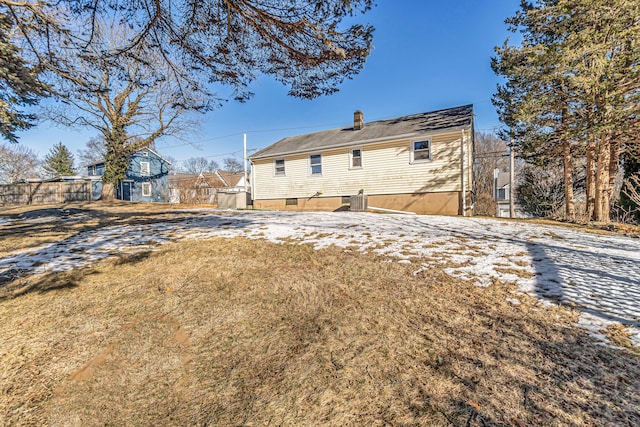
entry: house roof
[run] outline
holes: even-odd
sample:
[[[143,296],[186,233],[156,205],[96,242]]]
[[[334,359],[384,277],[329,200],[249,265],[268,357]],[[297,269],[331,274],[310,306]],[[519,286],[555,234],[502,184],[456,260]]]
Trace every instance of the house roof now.
[[[497,181],[497,188],[502,188],[508,186],[510,183],[510,173],[508,172],[501,172],[498,174]]]
[[[157,152],[154,150],[150,148],[142,148],[136,151],[133,153],[137,153],[141,151],[149,151],[162,160],[169,164],[171,164],[171,162],[162,156]],[[105,163],[105,162],[104,158],[103,160],[96,162],[84,165],[84,167],[87,167],[100,165]]]
[[[244,176],[244,172],[233,172],[221,170],[216,171],[222,179],[223,180],[227,183],[229,187],[233,187],[237,186],[237,185]]]
[[[182,184],[185,184],[189,186],[196,184],[206,186],[210,188],[227,188],[227,184],[223,181],[214,173],[205,172],[199,175],[184,173],[169,174],[169,186],[175,188]]]
[[[253,154],[249,159],[254,160],[300,153],[317,151],[321,149],[337,148],[347,146],[361,145],[400,138],[409,138],[445,129],[462,128],[471,126],[473,119],[473,105],[465,105],[457,107],[366,123],[362,129],[356,130],[352,127],[340,128],[285,138]]]

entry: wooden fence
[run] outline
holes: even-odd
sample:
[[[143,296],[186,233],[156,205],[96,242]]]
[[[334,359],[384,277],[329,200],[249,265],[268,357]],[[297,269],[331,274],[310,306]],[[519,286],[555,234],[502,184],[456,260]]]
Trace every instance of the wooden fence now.
[[[6,185],[0,185],[0,206],[13,205],[26,205],[55,204],[76,201],[92,201],[92,189],[91,182],[34,182],[30,183],[26,183]]]

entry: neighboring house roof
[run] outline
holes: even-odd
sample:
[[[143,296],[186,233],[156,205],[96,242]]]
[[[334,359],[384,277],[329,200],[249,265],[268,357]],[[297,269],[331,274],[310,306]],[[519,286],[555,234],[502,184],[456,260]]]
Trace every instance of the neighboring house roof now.
[[[162,156],[154,150],[150,148],[142,148],[140,149],[135,151],[131,154],[137,153],[143,151],[148,151],[152,153],[159,158],[169,164],[171,164],[171,162]],[[100,161],[88,164],[87,164],[83,167],[87,168],[91,166],[95,166],[100,165],[105,163],[105,159]]]
[[[221,170],[217,170],[216,172],[221,179],[226,183],[228,187],[233,187],[237,186],[244,176],[244,172],[233,172]]]
[[[227,187],[226,183],[219,178],[215,173],[210,173],[206,172],[199,175],[184,173],[169,174],[169,186],[173,188],[178,188],[181,184],[192,185],[206,186],[210,188],[225,188]]]
[[[366,123],[362,129],[356,130],[352,127],[341,128],[285,138],[253,154],[250,159],[254,160],[300,153],[317,151],[323,149],[335,148],[367,144],[400,138],[409,138],[445,129],[463,128],[471,126],[473,119],[473,105],[466,105],[458,107],[382,120]]]
[[[502,188],[508,186],[510,183],[510,173],[508,172],[501,172],[498,174],[497,181],[497,188]]]

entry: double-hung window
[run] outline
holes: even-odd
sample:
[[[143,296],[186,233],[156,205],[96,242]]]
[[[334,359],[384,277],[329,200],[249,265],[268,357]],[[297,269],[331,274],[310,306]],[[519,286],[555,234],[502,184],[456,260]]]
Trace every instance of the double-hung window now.
[[[359,148],[355,149],[352,149],[350,155],[350,165],[351,169],[363,168],[362,167],[362,150]]]
[[[142,196],[145,197],[150,197],[151,195],[151,183],[149,182],[143,182],[142,185]]]
[[[411,162],[423,162],[431,160],[431,140],[422,140],[412,141],[411,146]]]
[[[310,158],[310,167],[311,175],[321,175],[322,173],[322,159],[321,154],[313,154],[315,155],[310,155],[309,160]]]
[[[141,176],[149,176],[150,174],[150,162],[140,162],[140,172]]]
[[[276,159],[274,162],[274,175],[277,176],[284,176],[285,174],[285,160],[283,159]]]

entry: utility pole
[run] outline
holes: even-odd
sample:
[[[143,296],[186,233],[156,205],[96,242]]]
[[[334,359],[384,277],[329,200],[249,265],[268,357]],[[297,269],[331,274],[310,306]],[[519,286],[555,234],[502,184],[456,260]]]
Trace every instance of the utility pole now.
[[[461,141],[461,175],[462,181],[461,179],[462,195],[462,216],[465,217],[466,215],[466,192],[465,169],[465,132],[462,128]]]
[[[247,136],[245,132],[243,135],[243,156],[244,176],[244,190],[246,194],[248,190],[247,187]]]
[[[509,190],[509,200],[510,214],[510,218],[514,218],[515,216],[515,169],[514,171],[515,165],[515,155],[513,147],[513,142],[510,134],[510,140],[509,144],[510,152],[510,165],[509,170],[510,176],[509,183],[510,181]]]

